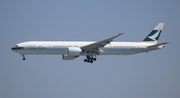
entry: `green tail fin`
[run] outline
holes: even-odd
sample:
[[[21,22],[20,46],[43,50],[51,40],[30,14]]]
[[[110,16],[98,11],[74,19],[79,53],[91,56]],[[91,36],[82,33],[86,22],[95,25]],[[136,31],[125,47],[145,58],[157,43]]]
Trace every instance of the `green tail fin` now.
[[[163,28],[164,24],[165,23],[159,23],[151,32],[143,41],[146,42],[153,42],[157,43]]]

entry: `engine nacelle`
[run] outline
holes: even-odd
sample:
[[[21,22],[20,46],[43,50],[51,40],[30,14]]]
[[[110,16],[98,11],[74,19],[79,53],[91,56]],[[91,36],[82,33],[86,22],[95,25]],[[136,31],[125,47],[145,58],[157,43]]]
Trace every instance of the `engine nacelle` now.
[[[71,56],[79,56],[82,51],[79,47],[68,47],[68,55]]]
[[[75,56],[63,55],[62,54],[62,59],[65,60],[73,60],[77,57]]]
[[[103,55],[105,53],[104,50],[100,49],[99,50],[98,56],[99,55]]]

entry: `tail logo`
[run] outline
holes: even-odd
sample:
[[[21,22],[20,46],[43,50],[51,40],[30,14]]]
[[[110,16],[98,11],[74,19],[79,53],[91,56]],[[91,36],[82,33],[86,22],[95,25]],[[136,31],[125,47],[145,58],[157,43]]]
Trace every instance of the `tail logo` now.
[[[160,32],[160,31],[159,29],[156,33],[151,36],[148,36],[148,38],[153,39],[151,40],[157,41],[157,38]]]
[[[142,41],[153,41],[157,42],[161,33],[162,30],[152,30],[152,32]]]
[[[150,33],[143,41],[153,42],[157,43],[163,28],[164,24],[165,23],[159,23]]]

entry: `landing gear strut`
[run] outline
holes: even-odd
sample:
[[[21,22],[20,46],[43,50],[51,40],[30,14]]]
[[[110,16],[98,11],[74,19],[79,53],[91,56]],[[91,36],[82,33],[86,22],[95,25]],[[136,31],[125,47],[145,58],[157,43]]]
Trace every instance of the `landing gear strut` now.
[[[86,55],[86,59],[84,59],[84,62],[90,63],[94,63],[92,62],[98,60],[96,59],[96,55],[95,57],[92,55]]]
[[[26,60],[25,55],[22,55],[23,59],[22,58],[23,61]]]

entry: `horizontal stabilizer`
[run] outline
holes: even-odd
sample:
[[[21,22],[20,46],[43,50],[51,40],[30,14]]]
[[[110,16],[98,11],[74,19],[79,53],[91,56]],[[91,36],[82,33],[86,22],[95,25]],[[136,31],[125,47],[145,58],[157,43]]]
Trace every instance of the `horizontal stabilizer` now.
[[[162,45],[168,44],[170,42],[165,42],[161,43],[149,46],[146,48],[155,48]]]

